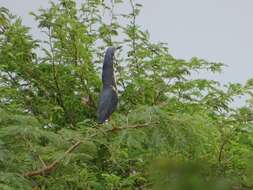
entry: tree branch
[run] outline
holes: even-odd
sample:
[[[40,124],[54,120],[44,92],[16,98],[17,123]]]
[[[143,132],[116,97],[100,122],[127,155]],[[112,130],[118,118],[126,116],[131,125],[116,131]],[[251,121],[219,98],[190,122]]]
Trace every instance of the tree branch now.
[[[107,130],[106,132],[114,132],[112,133],[117,132],[118,132],[129,129],[135,129],[144,128],[150,125],[150,123],[146,123],[142,124],[132,125],[131,126],[119,128],[117,127]]]
[[[23,174],[24,177],[30,177],[42,175],[51,173],[57,166],[64,157],[65,159],[66,155],[67,155],[75,150],[81,143],[81,141],[78,141],[67,150],[62,157],[60,157],[54,161],[50,164],[49,165],[43,164],[43,168],[41,168],[37,170],[24,173]],[[150,125],[150,123],[146,123],[142,124],[132,125],[131,126],[120,128],[115,128],[104,131],[107,133],[116,133],[125,130],[129,129],[133,129],[144,128]],[[96,134],[91,135],[91,137],[97,136],[96,135]],[[42,160],[41,157],[40,160]]]
[[[131,24],[133,28],[132,46],[134,58],[134,65],[135,63],[137,68],[139,71],[139,65],[137,64],[138,60],[136,54],[136,46],[137,48],[136,39],[136,15],[137,17],[136,13],[135,4],[134,0],[130,0],[130,2],[132,10],[132,19]]]
[[[48,27],[48,31],[49,45],[51,53],[52,54],[51,57],[52,66],[53,78],[55,85],[56,91],[57,97],[56,95],[56,100],[59,106],[61,106],[68,121],[72,124],[73,124],[72,119],[69,115],[64,103],[62,92],[60,88],[59,81],[58,76],[57,78],[57,73],[55,59],[55,51],[53,46],[52,35],[52,31],[51,27]]]
[[[59,158],[54,161],[49,165],[40,169],[36,170],[37,171],[32,171],[24,173],[23,176],[26,177],[31,177],[41,175],[43,175],[47,173],[51,173],[56,167],[63,158],[67,155],[75,150],[81,143],[81,141],[78,141],[67,150],[62,157]]]

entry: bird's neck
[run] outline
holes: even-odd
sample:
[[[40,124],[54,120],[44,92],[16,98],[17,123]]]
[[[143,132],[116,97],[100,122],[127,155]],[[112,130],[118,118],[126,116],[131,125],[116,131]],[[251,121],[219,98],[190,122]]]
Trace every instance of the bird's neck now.
[[[104,65],[103,63],[103,68],[102,77],[103,87],[112,86],[116,87],[116,84],[114,74],[113,60],[111,58],[111,61],[107,61],[105,57]]]

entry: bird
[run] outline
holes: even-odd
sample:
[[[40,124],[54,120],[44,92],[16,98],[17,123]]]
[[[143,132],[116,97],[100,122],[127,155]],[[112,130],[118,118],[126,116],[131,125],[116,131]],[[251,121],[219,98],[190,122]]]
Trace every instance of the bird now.
[[[102,73],[102,81],[103,85],[99,100],[97,114],[97,119],[99,124],[102,124],[106,122],[110,117],[117,107],[118,101],[117,87],[115,78],[114,73],[114,54],[116,50],[121,48],[121,46],[117,47],[108,47],[105,53],[103,64]]]

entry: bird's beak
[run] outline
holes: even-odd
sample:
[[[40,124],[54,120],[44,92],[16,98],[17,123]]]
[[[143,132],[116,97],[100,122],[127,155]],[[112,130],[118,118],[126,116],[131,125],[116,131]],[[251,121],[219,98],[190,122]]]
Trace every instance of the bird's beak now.
[[[122,48],[122,46],[118,46],[117,48],[116,46],[116,50],[118,50]]]

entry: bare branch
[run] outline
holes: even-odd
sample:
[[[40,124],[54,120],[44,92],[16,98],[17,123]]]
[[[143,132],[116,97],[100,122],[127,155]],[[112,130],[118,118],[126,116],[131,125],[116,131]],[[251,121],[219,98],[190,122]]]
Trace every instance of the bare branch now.
[[[107,130],[106,132],[118,132],[129,129],[136,129],[148,127],[150,124],[151,123],[145,123],[143,124],[131,125],[131,126],[119,128],[117,127]]]
[[[40,169],[36,170],[37,171],[32,171],[24,173],[23,176],[26,177],[30,177],[34,176],[43,175],[49,173],[51,173],[56,167],[64,157],[75,150],[81,143],[81,141],[78,141],[67,150],[62,157],[59,158],[54,161],[49,165]]]

